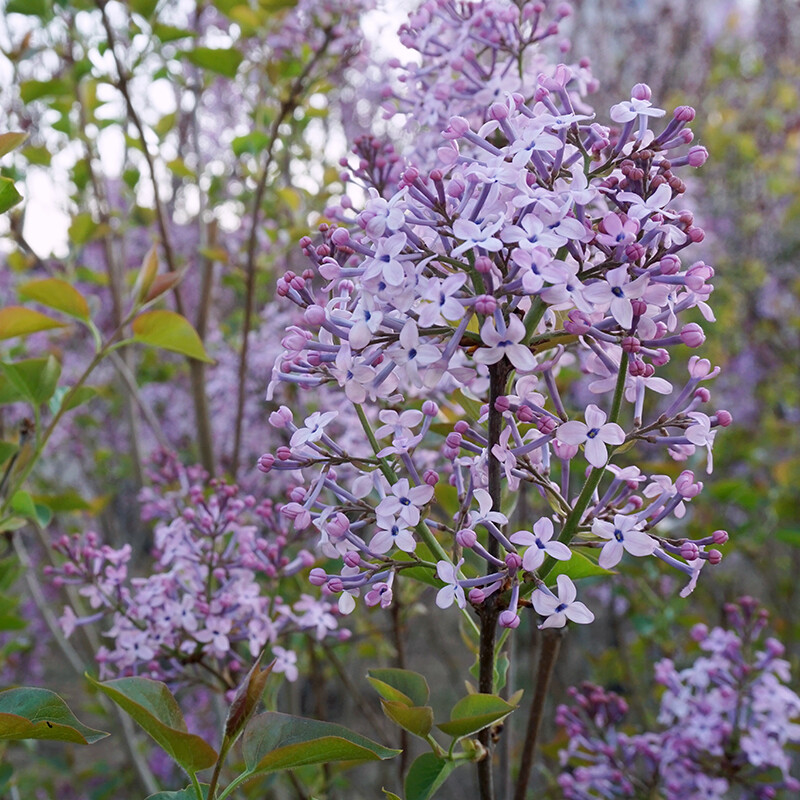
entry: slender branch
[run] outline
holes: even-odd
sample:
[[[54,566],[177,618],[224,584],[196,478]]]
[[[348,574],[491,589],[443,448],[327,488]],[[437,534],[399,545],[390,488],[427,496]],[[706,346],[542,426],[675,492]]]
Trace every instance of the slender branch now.
[[[550,683],[566,627],[561,629],[545,629],[542,633],[542,644],[539,657],[534,695],[530,709],[523,746],[519,772],[514,793],[514,800],[524,800],[533,765],[538,737]]]
[[[278,139],[280,127],[293,112],[297,106],[307,78],[326,51],[332,37],[332,30],[327,30],[324,42],[292,84],[287,97],[282,102],[270,128],[267,144],[263,156],[261,171],[252,204],[250,230],[247,244],[245,269],[246,277],[244,317],[238,375],[237,408],[230,471],[234,481],[237,475],[240,461],[249,343],[248,339],[252,326],[253,309],[255,292],[257,234],[260,221],[261,208],[274,155],[274,149]]]
[[[502,497],[502,465],[493,453],[494,446],[499,444],[502,427],[502,413],[495,408],[496,402],[505,392],[506,381],[511,369],[507,359],[503,359],[489,367],[490,385],[487,456],[488,466],[488,488],[492,501],[492,509],[500,512]],[[479,670],[479,692],[491,694],[494,690],[495,650],[495,639],[499,610],[497,594],[492,594],[480,607]],[[477,763],[480,800],[494,800],[495,793],[493,781],[491,729],[486,729],[477,736],[486,750],[486,757]],[[489,537],[488,550],[491,555],[498,556],[499,544],[494,537]]]

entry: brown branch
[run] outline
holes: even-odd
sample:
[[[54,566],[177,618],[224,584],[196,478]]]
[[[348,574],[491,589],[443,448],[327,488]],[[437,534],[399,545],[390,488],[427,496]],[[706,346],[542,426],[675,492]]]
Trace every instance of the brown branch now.
[[[537,670],[535,690],[529,714],[523,746],[519,772],[513,800],[524,800],[533,764],[538,737],[550,683],[566,628],[559,629],[545,629],[542,633],[542,641]]]

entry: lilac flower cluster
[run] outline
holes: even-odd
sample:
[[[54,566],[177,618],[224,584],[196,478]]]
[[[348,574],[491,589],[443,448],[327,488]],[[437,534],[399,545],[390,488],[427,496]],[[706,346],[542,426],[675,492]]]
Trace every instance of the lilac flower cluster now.
[[[476,131],[465,116],[449,117],[433,169],[406,163],[395,190],[387,175],[400,167],[383,149],[362,141],[357,177],[370,193],[360,214],[343,203],[339,225],[321,225],[322,242],[301,241],[311,266],[300,274],[290,271],[278,281],[278,293],[303,310],[305,324],[288,329],[267,397],[282,383],[309,390],[338,386],[349,403],[297,420],[285,405],[269,417],[273,426],[286,431],[287,443],[259,459],[261,471],[288,470],[301,482],[282,511],[300,531],[316,526],[322,553],[344,561],[339,572],[312,570],[312,582],[339,594],[343,612],[362,594],[368,605],[391,603],[393,580],[404,569],[424,565],[445,584],[438,604],[479,604],[498,591],[505,597],[500,625],[517,627],[518,607],[533,590],[532,605],[551,625],[592,621],[567,574],[559,575],[557,595],[545,583],[583,553],[601,547],[600,566],[612,569],[624,555],[654,556],[690,575],[690,592],[704,563],[719,563],[723,530],[693,541],[657,536],[653,527],[673,514],[679,517],[702,486],[688,469],[675,479],[610,462],[638,442],[663,446],[678,461],[706,448],[710,472],[714,436],[732,420],[725,410],[704,410],[711,393],[699,385],[719,372],[706,359],[690,358],[687,381],[676,391],[658,372],[675,348],[701,346],[703,327],[678,318],[694,308],[710,321],[711,269],[704,262],[684,263],[684,250],[704,237],[691,212],[675,207],[686,187],[676,172],[705,163],[705,148],[691,146],[693,109],[681,106],[658,132],[650,129],[666,112],[652,105],[650,89],[642,83],[610,111],[615,127],[603,126],[573,100],[585,90],[584,76],[564,64],[535,76],[531,99],[505,88],[493,98],[471,97],[486,121]],[[549,510],[514,534],[489,477],[497,465],[507,493],[529,485]],[[599,402],[574,408],[560,386],[576,362],[593,378],[589,388]],[[448,519],[432,504],[442,477],[456,490],[456,507]],[[351,427],[356,417],[364,432],[363,442],[344,446],[333,426]],[[440,113],[452,107],[449,97],[440,97]],[[497,5],[477,2],[470,13]],[[499,54],[492,69],[504,70]]]
[[[570,690],[574,705],[558,707],[557,720],[569,737],[568,747],[560,753],[564,770],[558,779],[566,800],[586,800],[594,798],[662,796],[667,800],[751,798],[769,800],[800,789],[800,782],[790,775],[790,759],[786,748],[800,741],[800,697],[789,688],[789,663],[781,658],[785,648],[775,638],[762,639],[768,616],[748,597],[726,607],[728,628],[697,625],[692,633],[705,655],[696,658],[691,666],[679,671],[668,658],[656,665],[656,680],[667,688],[661,699],[658,732],[630,734],[621,729],[628,710],[624,699],[589,683]]]
[[[233,689],[252,658],[268,646],[277,661],[275,669],[293,680],[297,677],[296,654],[284,645],[290,633],[303,632],[320,640],[328,636],[347,637],[348,631],[339,629],[336,608],[303,592],[293,603],[274,593],[279,581],[283,591],[290,588],[287,579],[315,563],[309,551],[293,547],[293,538],[286,528],[286,520],[268,499],[258,505],[253,497],[219,480],[209,480],[199,467],[185,469],[175,457],[162,452],[158,469],[151,476],[153,486],[142,491],[142,515],[145,520],[156,520],[152,566],[146,578],[129,576],[132,549],[129,543],[118,549],[103,544],[95,533],[60,537],[54,548],[65,558],[62,566],[47,570],[56,586],[76,586],[93,611],[85,616],[67,605],[59,622],[67,636],[78,626],[110,618],[111,626],[104,634],[114,643],[95,654],[103,676],[137,674],[178,683],[201,682],[218,688]]]

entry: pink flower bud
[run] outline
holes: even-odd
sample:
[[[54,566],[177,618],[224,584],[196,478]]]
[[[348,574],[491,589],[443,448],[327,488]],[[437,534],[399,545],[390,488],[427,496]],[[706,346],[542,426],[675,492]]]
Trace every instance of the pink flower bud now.
[[[290,409],[282,404],[279,409],[271,413],[269,417],[269,421],[272,426],[276,428],[284,428],[293,421],[293,415]]]
[[[429,469],[424,472],[423,477],[423,481],[426,485],[431,486],[436,486],[439,480],[439,476],[438,473],[431,469]]]
[[[557,439],[552,442],[553,450],[557,458],[564,460],[570,460],[575,457],[578,451],[578,445],[573,445],[561,443]]]
[[[705,147],[699,146],[695,146],[690,148],[687,155],[689,165],[696,168],[701,167],[707,160],[709,154]]]
[[[676,255],[667,254],[659,262],[660,271],[662,275],[672,275],[678,273],[681,267],[681,261]]]
[[[727,410],[721,409],[716,412],[717,423],[721,427],[728,427],[732,422],[732,415]]]
[[[448,126],[446,130],[443,134],[446,138],[460,138],[471,129],[469,123],[464,117],[455,116],[450,118]]]
[[[678,477],[675,482],[676,489],[681,496],[688,499],[691,499],[698,495],[702,490],[703,485],[702,482],[694,482],[694,473],[690,470],[684,470]]]
[[[694,120],[695,116],[695,110],[690,106],[678,106],[673,113],[673,117],[677,120],[684,122],[690,122]]]
[[[331,241],[338,246],[346,245],[350,240],[350,235],[348,230],[338,226],[331,235]]]
[[[465,420],[459,420],[454,426],[454,431],[462,435],[464,435],[469,429],[469,423]]]
[[[479,605],[483,603],[485,599],[485,594],[479,587],[474,587],[469,591],[468,598],[471,604],[475,605]]]
[[[313,585],[318,587],[326,584],[328,579],[324,570],[320,568],[313,568],[309,574],[309,582]]]
[[[517,571],[522,565],[522,558],[516,553],[507,553],[505,559],[505,563],[508,568],[511,572]]]
[[[434,417],[438,414],[439,410],[438,405],[434,401],[430,400],[426,400],[423,404],[421,409],[423,414],[430,417]]]
[[[507,118],[509,113],[508,107],[504,103],[495,102],[490,107],[488,113],[488,118],[494,120],[503,120]]]
[[[474,546],[477,541],[477,536],[476,532],[470,529],[460,529],[456,535],[456,542],[462,547],[470,548]]]
[[[667,350],[663,348],[659,348],[651,358],[652,364],[656,366],[663,366],[670,362],[670,356]]]
[[[292,452],[290,448],[286,446],[281,446],[277,449],[276,454],[279,460],[284,461],[290,460],[292,456]]]
[[[353,568],[358,567],[361,562],[361,555],[356,551],[348,551],[345,555],[343,560],[346,566]]]
[[[535,427],[544,435],[549,435],[555,432],[558,426],[558,422],[550,416],[540,416]]]
[[[492,268],[492,261],[488,256],[482,255],[476,258],[475,263],[475,270],[482,274],[486,274],[490,272]]]
[[[704,342],[706,337],[702,328],[698,323],[689,323],[684,325],[680,333],[680,339],[685,345],[691,348],[696,348],[701,346]]]
[[[698,623],[691,628],[690,634],[691,638],[696,642],[700,642],[707,638],[708,634],[708,627],[702,623]]]
[[[720,530],[713,531],[712,538],[714,544],[721,545],[727,543],[729,536],[726,530]]]
[[[510,402],[507,396],[501,396],[496,399],[495,404],[495,410],[501,413],[504,413],[510,410]]]
[[[641,349],[641,342],[635,336],[625,336],[621,341],[622,350],[630,354],[639,352]]]
[[[274,455],[268,453],[261,456],[258,461],[258,469],[265,474],[270,472],[276,460]]]
[[[569,333],[575,335],[582,335],[587,333],[591,329],[592,324],[588,316],[583,312],[577,309],[573,309],[568,313],[567,318],[564,322],[564,329]]]
[[[710,400],[711,394],[709,390],[704,387],[699,387],[694,393],[694,397],[700,401],[700,402],[705,403]]]
[[[721,552],[719,550],[713,549],[708,551],[708,560],[711,565],[718,565],[721,561],[723,557]]]
[[[520,617],[515,613],[507,609],[501,613],[498,619],[498,624],[503,628],[515,629],[520,625]]]
[[[699,556],[699,547],[693,542],[687,541],[682,544],[680,550],[681,556],[687,561],[695,561]]]
[[[650,100],[652,96],[652,92],[649,86],[643,83],[637,83],[632,89],[631,95],[633,99],[642,100]]]
[[[529,423],[533,422],[536,417],[534,411],[527,406],[523,405],[517,409],[516,415],[519,422],[524,423]]]
[[[332,577],[328,582],[327,586],[330,592],[336,594],[341,593],[344,589],[344,585],[340,577]]]
[[[493,314],[497,307],[497,301],[493,296],[484,294],[477,297],[475,300],[474,306],[477,313],[488,316]]]

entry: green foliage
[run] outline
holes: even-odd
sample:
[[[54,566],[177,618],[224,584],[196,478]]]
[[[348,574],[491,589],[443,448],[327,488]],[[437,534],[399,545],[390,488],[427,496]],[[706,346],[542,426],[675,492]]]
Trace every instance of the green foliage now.
[[[134,333],[133,340],[140,343],[176,352],[201,361],[209,363],[214,363],[206,352],[202,342],[196,331],[188,320],[180,314],[165,310],[146,311],[136,317],[131,325]]]
[[[428,800],[433,797],[449,776],[459,764],[451,760],[440,758],[432,753],[425,753],[415,759],[408,772],[404,783],[405,800]]]
[[[174,696],[165,684],[145,678],[122,678],[102,683],[86,675],[91,684],[105,694],[136,721],[170,756],[178,765],[191,775],[200,770],[213,766],[217,759],[217,752],[200,736],[189,733],[182,713]]]
[[[516,706],[509,703],[498,696],[489,694],[470,694],[458,701],[452,710],[449,722],[438,724],[437,727],[446,734],[455,738],[470,736],[490,726],[499,722],[515,710]]]
[[[25,687],[0,691],[0,739],[5,740],[40,739],[55,740],[80,744],[91,744],[108,735],[102,731],[96,730],[82,724],[73,714],[61,697],[47,689]]]
[[[340,725],[273,712],[266,712],[255,717],[248,726],[243,739],[243,753],[247,774],[252,775],[314,764],[331,763],[340,761],[351,762],[382,760],[396,756],[400,752],[382,746]]]

